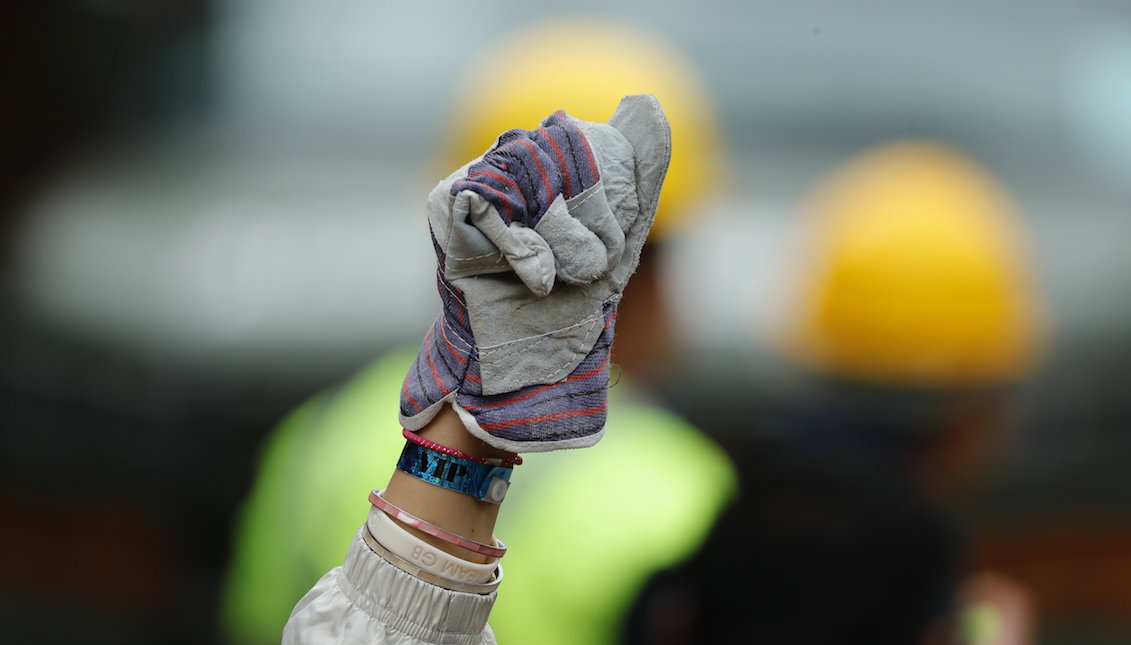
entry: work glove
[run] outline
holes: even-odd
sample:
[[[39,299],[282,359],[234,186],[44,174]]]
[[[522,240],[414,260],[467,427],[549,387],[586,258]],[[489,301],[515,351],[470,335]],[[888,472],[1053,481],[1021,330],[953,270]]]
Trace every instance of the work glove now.
[[[650,230],[670,156],[670,127],[657,101],[650,95],[625,96],[607,124],[581,121],[560,112],[550,115],[536,131],[514,130],[503,133],[486,153],[443,180],[428,196],[427,214],[438,263],[437,279],[442,307],[403,383],[400,409],[401,424],[410,431],[422,428],[449,402],[471,434],[502,450],[521,452],[587,447],[597,442],[604,432],[610,356],[617,305]]]

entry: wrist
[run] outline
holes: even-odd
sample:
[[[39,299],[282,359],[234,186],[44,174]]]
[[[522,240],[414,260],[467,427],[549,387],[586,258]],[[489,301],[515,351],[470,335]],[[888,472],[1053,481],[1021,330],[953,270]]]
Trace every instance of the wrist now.
[[[504,460],[516,458],[517,453],[496,448],[468,432],[453,409],[449,405],[445,407],[430,424],[415,433],[420,436],[446,447],[462,452],[470,456]]]
[[[393,474],[382,497],[426,521],[452,532],[483,543],[491,543],[499,505],[478,500],[469,495],[425,482],[398,469]],[[419,430],[418,434],[444,446],[460,450],[472,456],[505,459],[515,454],[492,447],[468,433],[451,407],[446,406],[426,427]],[[484,563],[489,561],[486,556],[462,553],[458,547],[409,525],[397,522],[404,528],[417,537],[443,551],[475,562]]]

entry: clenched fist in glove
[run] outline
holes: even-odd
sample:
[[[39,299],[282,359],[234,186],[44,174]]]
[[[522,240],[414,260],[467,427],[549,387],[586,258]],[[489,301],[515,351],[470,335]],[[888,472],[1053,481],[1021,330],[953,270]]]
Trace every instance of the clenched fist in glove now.
[[[652,224],[671,151],[669,125],[657,101],[650,95],[626,96],[607,124],[581,121],[559,112],[547,117],[536,131],[512,130],[502,134],[491,149],[441,182],[428,197],[427,214],[438,262],[438,288],[443,305],[403,383],[400,408],[401,424],[412,431],[423,427],[449,402],[469,432],[495,447],[512,452],[541,451],[591,446],[601,438],[605,422],[610,353],[617,305]]]

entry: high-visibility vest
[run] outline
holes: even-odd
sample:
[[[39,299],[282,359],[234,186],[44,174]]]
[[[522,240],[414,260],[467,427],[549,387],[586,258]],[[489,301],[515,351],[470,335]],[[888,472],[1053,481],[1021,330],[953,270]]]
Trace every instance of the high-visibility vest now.
[[[516,468],[495,532],[510,548],[502,563],[507,574],[489,622],[501,643],[598,644],[615,642],[621,621],[638,591],[651,575],[688,557],[702,541],[738,483],[731,463],[714,443],[676,416],[626,396],[623,382],[611,390],[607,434],[591,449],[525,454],[526,463]],[[323,573],[340,564],[352,537],[368,511],[367,493],[386,484],[404,443],[397,417],[400,385],[415,352],[398,352],[374,363],[341,388],[319,394],[287,417],[264,446],[259,472],[237,527],[223,610],[225,630],[235,643],[276,643],[292,607]]]

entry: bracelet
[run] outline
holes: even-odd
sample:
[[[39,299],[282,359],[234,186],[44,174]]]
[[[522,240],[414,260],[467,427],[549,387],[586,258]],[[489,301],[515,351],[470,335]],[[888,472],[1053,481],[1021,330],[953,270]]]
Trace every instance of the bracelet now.
[[[486,545],[452,533],[425,521],[385,500],[380,494],[384,491],[372,490],[369,496],[370,503],[381,510],[394,519],[423,532],[465,549],[491,557],[501,558],[505,553],[507,549],[506,545],[496,538],[493,538],[497,546]]]
[[[475,584],[483,584],[492,580],[496,566],[495,561],[484,563],[471,562],[448,553],[421,539],[399,525],[382,510],[373,508],[366,525],[373,537],[387,549],[425,571],[429,572],[449,580]]]
[[[431,484],[468,495],[485,502],[500,504],[505,498],[513,468],[509,467],[492,466],[442,453],[409,441],[404,446],[396,467],[405,473]]]
[[[387,562],[393,566],[415,577],[438,586],[457,591],[480,594],[487,594],[495,591],[503,579],[503,570],[501,566],[496,564],[496,573],[494,578],[491,582],[483,584],[466,583],[444,578],[424,570],[393,553],[379,543],[370,531],[367,522],[363,527],[362,536],[368,547]]]
[[[450,448],[429,440],[407,429],[402,429],[402,435],[409,441],[425,448],[447,455],[476,462],[487,465],[507,467],[523,464],[523,458],[519,455],[503,458],[497,458],[473,456],[457,449]]]

